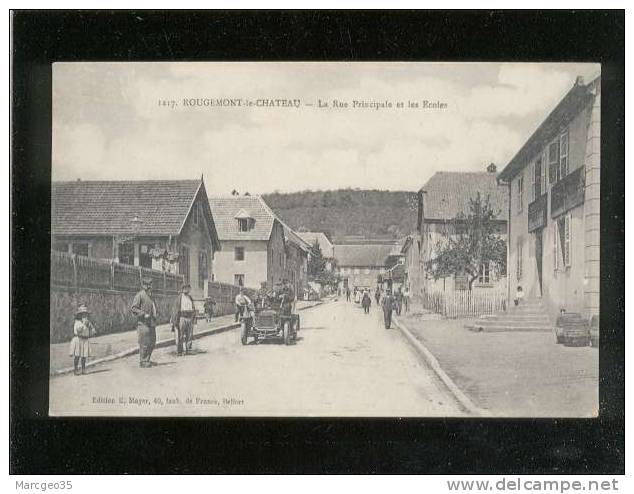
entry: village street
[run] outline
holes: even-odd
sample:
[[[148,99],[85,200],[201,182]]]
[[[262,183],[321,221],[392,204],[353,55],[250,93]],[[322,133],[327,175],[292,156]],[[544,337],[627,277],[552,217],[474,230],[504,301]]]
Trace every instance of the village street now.
[[[148,369],[139,368],[137,355],[91,367],[85,376],[66,375],[50,378],[50,410],[52,415],[91,415],[280,416],[454,416],[464,413],[450,394],[414,352],[398,329],[384,330],[380,309],[374,306],[366,316],[359,305],[339,300],[301,312],[302,326],[296,345],[286,346],[273,341],[241,346],[238,329],[195,340],[195,355],[176,357],[173,346],[156,350],[152,358],[158,365]]]

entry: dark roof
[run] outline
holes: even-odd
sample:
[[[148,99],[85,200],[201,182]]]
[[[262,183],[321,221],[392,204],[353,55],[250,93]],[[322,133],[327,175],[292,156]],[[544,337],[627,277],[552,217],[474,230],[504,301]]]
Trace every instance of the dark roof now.
[[[361,267],[381,267],[385,266],[385,261],[388,255],[394,246],[394,244],[334,244],[334,256],[337,261],[338,266],[342,267],[346,266]]]
[[[59,235],[106,235],[127,234],[159,236],[179,235],[201,187],[206,198],[203,180],[192,180],[105,181],[52,182],[52,233]],[[217,243],[215,228],[208,208],[205,209],[213,241]],[[136,216],[140,221],[136,226],[133,220]]]
[[[423,212],[425,220],[451,220],[461,213],[465,215],[469,213],[469,202],[479,191],[483,198],[490,197],[491,206],[498,212],[496,220],[507,220],[508,214],[508,191],[504,185],[498,185],[495,173],[487,172],[436,172],[429,180],[421,190],[425,192],[423,199]]]
[[[326,235],[322,232],[298,232],[298,235],[306,242],[312,246],[317,241],[320,247],[322,254],[325,258],[330,258],[334,257],[334,252],[333,245]]]
[[[499,175],[499,180],[509,181],[532,159],[541,151],[546,144],[550,141],[584,109],[593,99],[593,89],[601,79],[597,78],[586,86],[579,78],[575,84],[535,131],[502,171]]]
[[[216,225],[219,237],[221,241],[232,240],[261,240],[268,241],[271,235],[274,223],[278,219],[275,215],[259,196],[227,196],[225,197],[210,197],[209,201],[211,209]],[[238,228],[237,215],[244,216],[244,213],[254,220],[253,228],[246,232],[240,232]]]

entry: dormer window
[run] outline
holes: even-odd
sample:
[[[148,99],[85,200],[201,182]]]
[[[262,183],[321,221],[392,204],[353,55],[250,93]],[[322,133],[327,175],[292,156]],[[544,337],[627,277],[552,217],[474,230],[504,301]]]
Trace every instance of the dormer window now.
[[[235,217],[238,223],[238,232],[248,232],[253,228],[255,221],[248,212],[243,209],[237,213]]]

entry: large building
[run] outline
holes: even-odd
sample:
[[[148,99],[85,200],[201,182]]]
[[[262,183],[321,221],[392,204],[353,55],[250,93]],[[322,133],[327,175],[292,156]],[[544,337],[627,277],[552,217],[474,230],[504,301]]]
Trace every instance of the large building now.
[[[195,297],[202,297],[205,290],[205,282],[212,277],[211,261],[220,244],[207,198],[203,180],[127,181],[90,181],[52,182],[52,250],[102,259],[114,260],[119,263],[182,274],[192,284],[192,292]]]
[[[341,286],[351,288],[372,288],[376,287],[380,279],[386,272],[386,267],[385,263],[388,256],[392,251],[395,245],[393,241],[390,243],[372,243],[338,244],[334,244],[334,254],[337,261],[337,269],[341,279]]]
[[[228,196],[226,197],[211,197],[209,201],[222,248],[213,259],[214,281],[222,282],[257,289],[264,283],[270,287],[284,279],[286,256],[284,226],[276,216],[259,196]]]
[[[496,182],[496,165],[490,164],[485,172],[436,172],[421,189],[418,194],[419,201],[417,228],[419,236],[416,240],[412,239],[404,244],[406,264],[405,269],[409,280],[411,293],[416,296],[423,289],[430,291],[449,291],[469,289],[469,281],[466,275],[458,275],[435,280],[426,270],[427,263],[437,256],[439,247],[445,243],[447,238],[456,233],[455,229],[460,227],[461,220],[457,219],[461,216],[468,216],[470,212],[470,200],[476,198],[478,192],[483,200],[489,198],[489,203],[495,212],[496,232],[506,240],[508,211],[507,189]],[[479,275],[472,285],[472,289],[506,288],[505,274],[494,265],[481,265]]]
[[[574,85],[521,148],[500,174],[498,179],[507,185],[507,193],[510,197],[509,220],[509,291],[513,292],[519,284],[529,297],[540,298],[543,306],[554,317],[562,308],[568,312],[578,312],[590,317],[599,313],[600,192],[600,102],[601,96],[600,77],[587,84],[579,77]]]

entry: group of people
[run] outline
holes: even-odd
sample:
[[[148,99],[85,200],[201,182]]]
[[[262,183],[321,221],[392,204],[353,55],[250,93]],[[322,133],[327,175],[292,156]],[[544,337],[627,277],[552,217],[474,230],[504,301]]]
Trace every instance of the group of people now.
[[[403,309],[408,313],[410,296],[408,287],[406,286],[402,290],[400,286],[394,294],[390,288],[383,290],[379,285],[374,292],[374,299],[377,305],[380,306],[384,314],[384,320],[386,329],[391,328],[392,313],[396,312],[397,315],[401,315]],[[351,296],[354,301],[361,304],[365,314],[369,314],[372,303],[372,298],[370,290],[366,288],[362,289],[354,286],[352,292],[349,287],[345,287],[346,301],[351,301]]]
[[[256,307],[264,307],[274,302],[279,303],[280,309],[282,315],[290,315],[293,310],[293,306],[296,300],[295,292],[288,279],[283,279],[282,282],[277,284],[272,291],[267,290],[264,285],[256,295],[256,299],[253,302],[246,294],[243,287],[240,287],[239,292],[235,299],[235,319],[236,323],[245,313],[250,313],[254,312]]]

